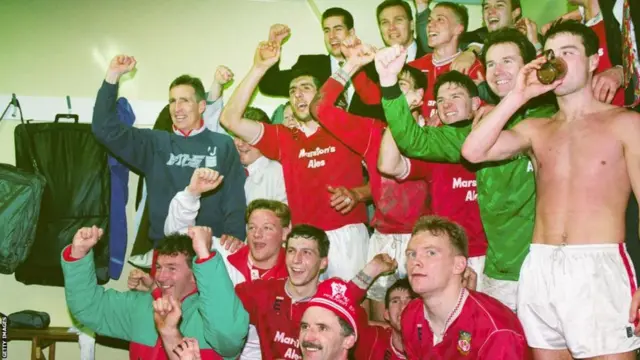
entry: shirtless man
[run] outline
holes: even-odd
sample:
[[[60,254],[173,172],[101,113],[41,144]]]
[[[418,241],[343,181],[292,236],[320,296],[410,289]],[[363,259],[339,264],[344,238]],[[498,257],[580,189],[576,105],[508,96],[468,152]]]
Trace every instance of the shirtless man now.
[[[566,62],[568,69],[565,78],[548,85],[540,84],[535,73],[545,61],[544,57],[534,60],[520,70],[515,88],[476,127],[467,138],[461,154],[471,162],[501,161],[526,152],[533,160],[537,189],[536,220],[532,246],[521,270],[518,298],[518,314],[536,359],[597,358],[608,354],[607,359],[635,359],[634,350],[640,348],[640,337],[634,336],[632,323],[636,318],[640,294],[636,290],[635,274],[623,243],[625,226],[625,210],[632,187],[637,197],[640,190],[640,115],[596,100],[592,88],[592,78],[599,61],[597,35],[585,25],[573,21],[560,23],[548,31],[544,46]],[[553,117],[545,119],[527,119],[509,130],[502,130],[507,120],[529,100],[548,91],[555,92],[560,110]]]

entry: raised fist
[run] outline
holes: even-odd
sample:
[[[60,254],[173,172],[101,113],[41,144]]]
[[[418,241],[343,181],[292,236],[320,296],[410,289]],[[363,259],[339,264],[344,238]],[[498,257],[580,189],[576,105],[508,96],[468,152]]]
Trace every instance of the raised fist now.
[[[371,262],[375,263],[380,274],[390,273],[395,271],[397,269],[398,265],[397,261],[389,255],[385,253],[382,253],[375,255]]]
[[[137,62],[134,57],[125,55],[116,55],[111,61],[107,72],[113,75],[120,76],[127,73],[131,71],[135,68]]]
[[[212,232],[209,227],[199,226],[193,226],[188,229],[187,235],[192,239],[192,245],[195,252],[199,259],[205,259],[209,257],[211,253],[212,241]]]
[[[281,45],[286,38],[291,34],[291,30],[287,25],[281,24],[275,24],[270,27],[269,35],[269,39],[268,37],[269,42],[273,42],[279,45]]]
[[[181,305],[178,300],[175,299],[171,296],[164,296],[153,301],[154,319],[156,326],[159,332],[174,330],[178,328],[178,324],[181,318]]]
[[[187,188],[188,192],[194,195],[200,195],[203,193],[214,190],[220,185],[224,178],[224,176],[219,174],[217,171],[207,168],[197,168],[194,172],[191,178],[190,183]]]
[[[227,67],[223,65],[220,65],[216,70],[215,75],[214,77],[216,82],[220,85],[224,85],[233,80],[234,75],[232,71]]]
[[[279,61],[280,55],[280,44],[276,42],[261,42],[258,47],[255,54],[254,59],[254,65],[258,67],[265,68],[269,68]]]
[[[99,228],[95,226],[89,227],[85,227],[78,230],[73,239],[71,247],[71,256],[76,259],[83,258],[96,244],[103,234],[103,230]]]
[[[153,280],[149,274],[139,269],[135,268],[129,273],[128,280],[128,289],[133,290],[144,292],[149,292],[153,285]]]
[[[362,43],[360,39],[355,36],[348,36],[341,44],[341,51],[346,60],[353,65],[359,67],[363,66],[367,64],[373,60],[375,55],[375,48],[369,45]]]
[[[385,48],[378,51],[375,56],[375,66],[380,78],[384,78],[386,80],[392,80],[397,81],[397,77],[405,64],[407,56],[406,49],[397,44],[390,47]]]

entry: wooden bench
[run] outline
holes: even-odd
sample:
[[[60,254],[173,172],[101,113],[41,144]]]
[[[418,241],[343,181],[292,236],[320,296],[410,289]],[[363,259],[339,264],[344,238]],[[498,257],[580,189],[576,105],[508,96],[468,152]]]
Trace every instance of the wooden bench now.
[[[69,327],[50,327],[46,329],[8,329],[7,340],[31,340],[31,360],[40,360],[44,359],[43,352],[44,349],[49,348],[49,353],[48,360],[55,360],[55,348],[56,342],[78,342],[78,335],[74,333],[68,332]]]

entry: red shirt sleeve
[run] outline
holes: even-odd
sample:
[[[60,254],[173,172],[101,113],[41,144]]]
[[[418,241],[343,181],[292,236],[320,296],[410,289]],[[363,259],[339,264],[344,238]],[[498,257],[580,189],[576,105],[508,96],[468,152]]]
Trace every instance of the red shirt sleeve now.
[[[407,158],[409,170],[407,175],[402,179],[398,180],[425,180],[431,177],[432,168],[432,164],[426,161],[416,159],[412,158]]]
[[[200,264],[205,262],[213,258],[216,254],[215,250],[214,252],[213,250],[208,257],[204,259],[199,259],[198,257],[195,261],[196,264]]]
[[[476,60],[469,70],[468,75],[469,73],[469,77],[473,80],[477,80],[479,77],[479,73],[484,79],[485,77],[485,70],[481,62],[477,59]]]
[[[376,131],[382,132],[384,125],[381,121],[352,114],[338,107],[333,105],[344,89],[344,86],[334,78],[330,77],[324,84],[320,90],[320,95],[319,100],[312,105],[312,111],[315,117],[322,125],[326,129],[334,136],[348,147],[359,155],[364,157],[366,153],[372,145],[371,142],[373,132]]]
[[[79,260],[78,258],[75,258],[71,256],[71,245],[69,245],[64,249],[63,254],[63,259],[68,262],[73,262]]]
[[[280,124],[275,125],[260,123],[262,127],[262,131],[252,145],[258,149],[265,156],[273,160],[280,161],[281,159],[281,149],[282,143],[288,140],[292,133],[291,130]]]
[[[499,330],[493,332],[482,346],[479,352],[478,360],[493,360],[530,359],[530,353],[524,336],[511,330]]]
[[[257,282],[244,282],[236,285],[235,290],[236,294],[241,301],[250,318],[250,323],[255,325],[257,321],[257,301],[256,286]]]
[[[368,105],[377,105],[381,103],[382,93],[379,85],[369,78],[364,70],[360,70],[352,79],[352,83],[356,92],[364,103]]]

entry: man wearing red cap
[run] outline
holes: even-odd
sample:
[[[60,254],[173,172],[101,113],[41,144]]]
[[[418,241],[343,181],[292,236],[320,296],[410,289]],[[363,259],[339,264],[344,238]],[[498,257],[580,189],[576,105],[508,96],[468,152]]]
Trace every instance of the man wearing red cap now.
[[[359,295],[352,293],[354,289],[344,281],[338,278],[333,278],[320,283],[316,293],[310,301],[308,306],[303,315],[300,327],[300,335],[299,340],[302,352],[303,359],[326,360],[347,360],[349,351],[355,344],[358,338],[358,327],[356,321],[358,317],[359,306],[354,300]]]
[[[418,221],[414,227],[406,252],[408,277],[412,288],[421,298],[410,301],[402,315],[402,333],[407,359],[422,359],[427,356],[431,359],[484,359],[499,360],[528,359],[528,350],[523,329],[515,314],[508,308],[497,300],[485,294],[464,288],[461,280],[467,266],[468,248],[467,239],[462,227],[443,218],[432,216],[425,216]]]

